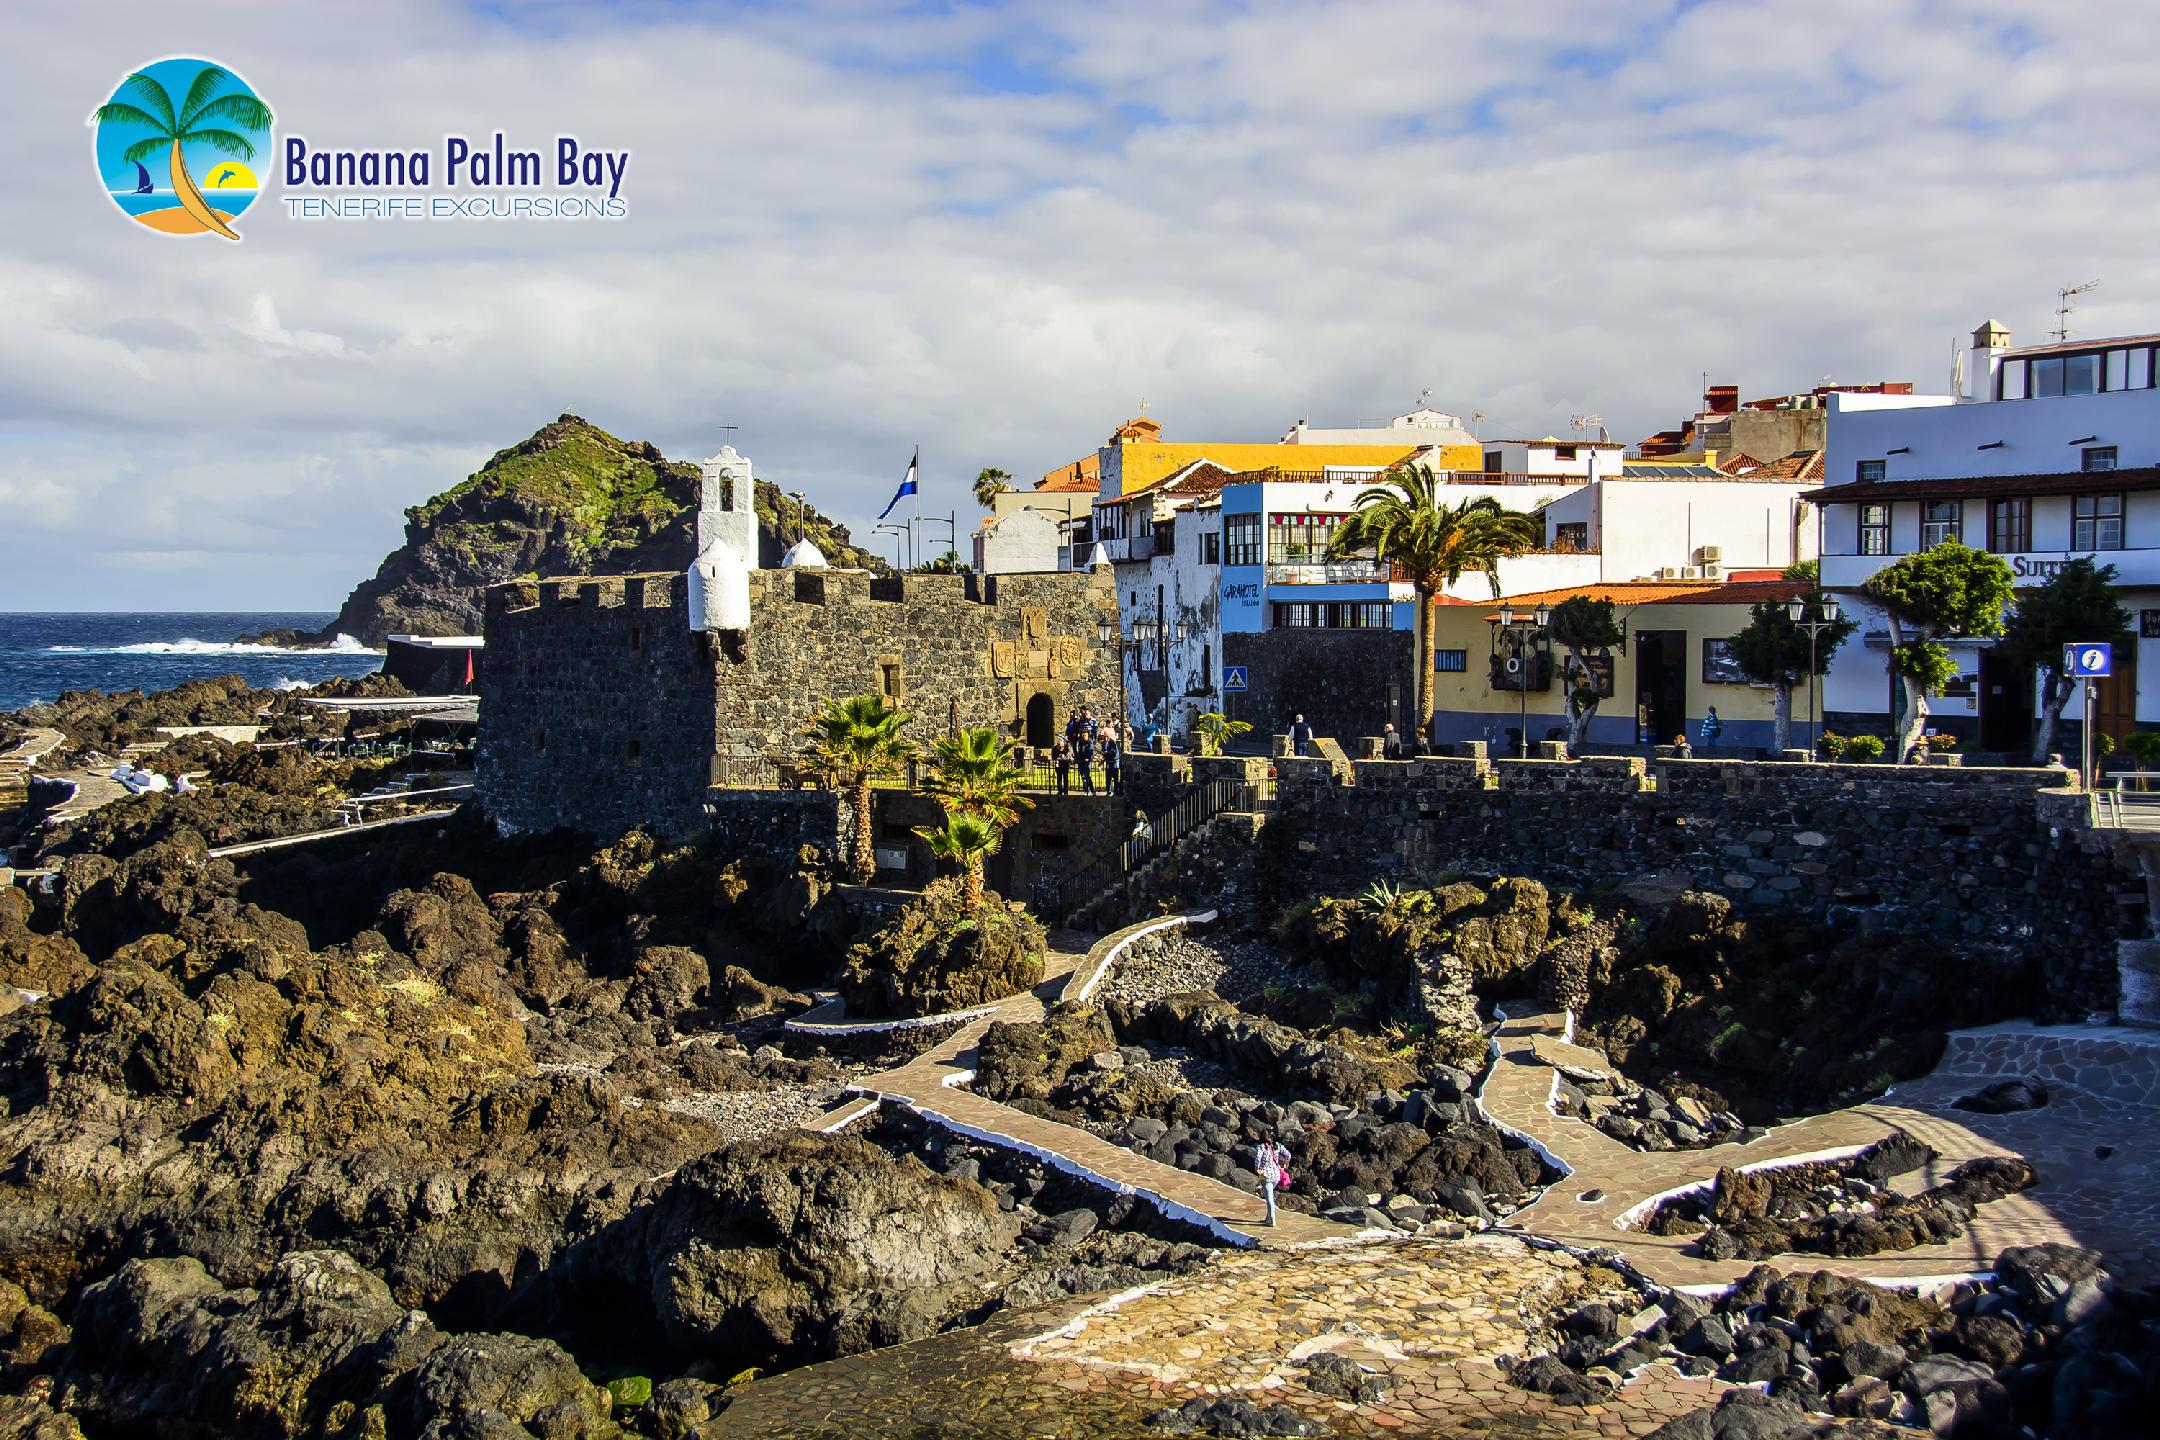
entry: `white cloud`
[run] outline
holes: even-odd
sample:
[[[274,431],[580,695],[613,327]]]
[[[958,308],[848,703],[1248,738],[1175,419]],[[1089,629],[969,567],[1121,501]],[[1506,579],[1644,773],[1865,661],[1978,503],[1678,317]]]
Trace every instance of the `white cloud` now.
[[[0,95],[0,118],[39,160],[10,178],[17,223],[0,251],[0,607],[181,603],[331,606],[398,540],[403,511],[565,409],[683,456],[709,452],[725,420],[764,472],[857,521],[876,513],[915,443],[925,447],[926,504],[965,507],[964,480],[986,463],[1034,475],[1094,446],[1145,394],[1173,437],[1266,438],[1302,415],[1322,424],[1390,413],[1423,390],[1499,432],[1544,433],[1593,408],[1630,439],[1690,410],[1701,371],[1763,393],[1837,377],[1946,381],[1949,340],[1990,314],[2036,335],[2059,283],[2104,278],[2078,319],[2096,331],[2151,328],[2160,269],[2145,242],[2160,194],[2144,153],[2160,98],[2144,73],[2160,14],[2113,4],[1719,4],[1145,3],[914,12],[860,2],[772,8],[518,6],[498,13],[396,0],[366,7],[34,7],[9,15],[10,48],[48,58]],[[446,132],[631,148],[627,221],[546,225],[292,222],[272,194],[244,221],[242,247],[138,234],[88,180],[82,118],[129,65],[161,53],[209,53],[235,66],[315,145],[437,144]],[[135,556],[148,532],[176,557],[153,576]]]

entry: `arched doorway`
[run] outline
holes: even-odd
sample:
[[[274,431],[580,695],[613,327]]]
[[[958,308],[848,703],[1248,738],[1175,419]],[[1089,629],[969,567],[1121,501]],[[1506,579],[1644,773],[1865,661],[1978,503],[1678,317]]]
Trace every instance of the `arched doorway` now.
[[[1055,728],[1054,702],[1050,694],[1038,692],[1028,700],[1025,712],[1025,742],[1031,747],[1048,748],[1054,744]]]

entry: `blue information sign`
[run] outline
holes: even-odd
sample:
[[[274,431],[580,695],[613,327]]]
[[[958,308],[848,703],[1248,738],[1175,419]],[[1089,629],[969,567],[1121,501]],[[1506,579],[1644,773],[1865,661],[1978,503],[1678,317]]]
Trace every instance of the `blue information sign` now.
[[[1248,667],[1244,665],[1225,665],[1223,672],[1223,688],[1226,693],[1246,692],[1248,688]]]
[[[2112,644],[2104,642],[2090,642],[2065,646],[2065,671],[2071,678],[2103,678],[2111,675]]]

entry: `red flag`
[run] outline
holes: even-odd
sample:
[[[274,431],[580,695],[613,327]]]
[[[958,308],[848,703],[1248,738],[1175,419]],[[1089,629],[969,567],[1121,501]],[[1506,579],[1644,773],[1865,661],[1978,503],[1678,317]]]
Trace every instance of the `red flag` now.
[[[468,688],[474,681],[474,662],[472,649],[467,648],[464,683]]]

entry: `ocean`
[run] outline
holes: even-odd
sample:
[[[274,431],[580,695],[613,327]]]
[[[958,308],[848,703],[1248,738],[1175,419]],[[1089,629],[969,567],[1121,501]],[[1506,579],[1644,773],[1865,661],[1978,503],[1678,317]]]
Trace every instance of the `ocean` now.
[[[157,691],[191,679],[238,673],[256,688],[294,687],[376,671],[382,654],[344,636],[334,649],[294,650],[231,643],[233,636],[283,628],[317,632],[334,618],[333,612],[0,613],[0,712],[52,701],[65,689]]]

